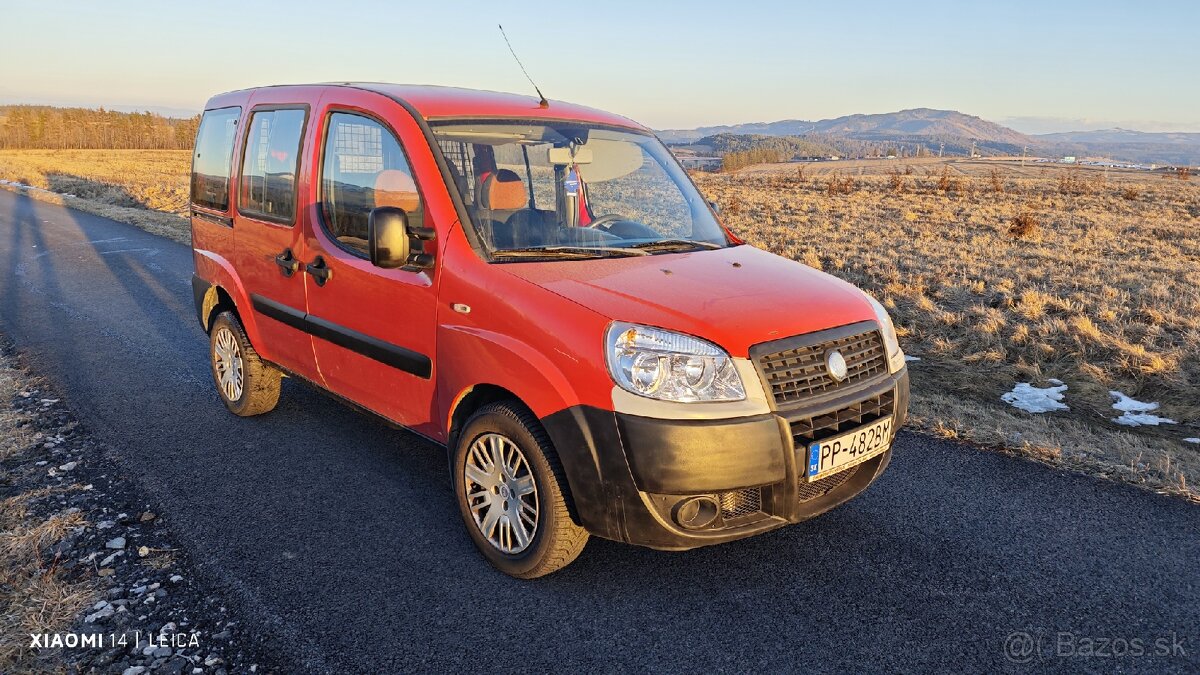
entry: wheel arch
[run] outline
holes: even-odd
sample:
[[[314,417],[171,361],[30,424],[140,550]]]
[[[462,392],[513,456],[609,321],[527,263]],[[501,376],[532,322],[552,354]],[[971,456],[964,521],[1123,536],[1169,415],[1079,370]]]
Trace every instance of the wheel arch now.
[[[207,334],[210,330],[218,308],[227,307],[237,315],[250,341],[264,358],[270,359],[270,345],[263,344],[249,294],[232,264],[229,260],[211,251],[196,249],[195,254],[195,271],[192,282],[195,307],[199,321]]]
[[[455,399],[448,418],[447,453],[449,471],[454,472],[454,455],[457,449],[460,434],[465,424],[476,411],[492,403],[501,402],[510,402],[528,412],[533,423],[538,424],[555,455],[554,461],[563,466],[563,460],[551,437],[530,406],[515,393],[503,386],[487,383],[481,383],[465,388]],[[577,526],[582,524],[573,498],[574,491],[569,472],[564,472],[566,484],[563,488],[563,496],[571,519]],[[455,479],[451,475],[452,485]]]
[[[447,432],[448,446],[452,452],[463,426],[473,413],[487,404],[504,400],[510,400],[529,410],[529,406],[510,390],[498,385],[486,383],[480,383],[466,388],[454,399],[447,423]]]
[[[202,327],[206,333],[210,333],[217,315],[224,311],[232,311],[244,325],[244,320],[238,308],[231,295],[223,288],[217,285],[211,285],[205,292],[201,302],[200,317]]]

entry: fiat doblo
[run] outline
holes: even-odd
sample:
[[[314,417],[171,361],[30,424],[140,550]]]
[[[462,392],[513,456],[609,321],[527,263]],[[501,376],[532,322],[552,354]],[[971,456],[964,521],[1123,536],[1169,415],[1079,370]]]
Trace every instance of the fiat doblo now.
[[[624,117],[580,106],[522,96],[442,87],[346,83],[266,87],[217,95],[208,102],[198,130],[190,182],[195,306],[209,341],[212,373],[220,400],[236,416],[259,415],[276,407],[282,375],[296,377],[446,447],[455,501],[468,534],[488,561],[507,574],[527,579],[554,572],[578,557],[590,535],[661,549],[680,550],[743,538],[817,516],[859,494],[884,471],[907,410],[910,384],[891,318],[879,303],[845,281],[746,244],[726,228],[666,147],[646,128]]]

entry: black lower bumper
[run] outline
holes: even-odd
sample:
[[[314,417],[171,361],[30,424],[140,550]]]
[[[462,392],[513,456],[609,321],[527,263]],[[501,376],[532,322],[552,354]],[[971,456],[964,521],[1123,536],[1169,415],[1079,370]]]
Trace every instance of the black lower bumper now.
[[[560,455],[571,490],[573,515],[595,536],[662,549],[681,550],[734,540],[812,518],[856,496],[882,474],[891,459],[891,449],[855,467],[812,484],[802,477],[804,447],[793,438],[795,414],[778,413],[724,420],[669,420],[640,417],[579,405],[543,418],[542,422]],[[900,428],[907,414],[909,384],[906,370],[854,396],[865,397],[886,390],[893,399],[894,428]],[[684,527],[678,514],[683,503],[698,496],[717,504],[717,518],[702,527]],[[834,409],[846,401],[830,401],[827,408]]]

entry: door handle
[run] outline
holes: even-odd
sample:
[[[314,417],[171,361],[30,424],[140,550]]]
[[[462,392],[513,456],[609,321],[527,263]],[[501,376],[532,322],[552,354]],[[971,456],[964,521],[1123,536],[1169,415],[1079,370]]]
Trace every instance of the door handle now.
[[[291,277],[299,268],[300,261],[294,257],[291,249],[287,248],[281,253],[275,256],[274,260],[276,265],[279,266],[282,275],[286,277]]]
[[[318,286],[323,286],[333,275],[333,270],[327,266],[322,256],[317,256],[313,261],[305,266],[305,270],[313,279]]]

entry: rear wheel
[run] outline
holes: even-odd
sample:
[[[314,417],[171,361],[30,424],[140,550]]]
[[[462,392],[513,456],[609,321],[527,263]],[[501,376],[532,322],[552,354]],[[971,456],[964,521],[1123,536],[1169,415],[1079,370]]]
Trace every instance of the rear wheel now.
[[[588,540],[588,533],[572,521],[566,503],[567,483],[556,453],[537,419],[521,406],[509,401],[485,405],[468,419],[456,444],[453,470],[456,500],[469,535],[489,562],[505,573],[518,578],[529,579],[547,575],[569,564],[579,556]]]
[[[236,315],[227,311],[219,314],[213,323],[210,335],[210,361],[215,384],[222,401],[229,410],[238,416],[252,416],[262,414],[274,409],[279,399],[282,373],[279,369],[263,361],[250,343]]]

